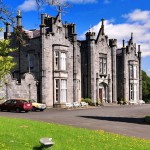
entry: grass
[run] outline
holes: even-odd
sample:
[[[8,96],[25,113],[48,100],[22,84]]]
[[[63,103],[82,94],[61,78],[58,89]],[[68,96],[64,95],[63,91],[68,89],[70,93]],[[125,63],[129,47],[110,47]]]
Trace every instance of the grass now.
[[[54,150],[118,150],[149,150],[150,148],[150,140],[138,139],[134,137],[134,138],[122,136],[121,135],[104,132],[103,130],[96,131],[92,130],[77,128],[69,126],[60,125],[51,123],[47,123],[22,119],[8,118],[0,117],[0,150],[42,150],[40,147],[39,139],[43,137],[49,137],[53,138],[53,142],[55,142],[55,145],[51,148]]]

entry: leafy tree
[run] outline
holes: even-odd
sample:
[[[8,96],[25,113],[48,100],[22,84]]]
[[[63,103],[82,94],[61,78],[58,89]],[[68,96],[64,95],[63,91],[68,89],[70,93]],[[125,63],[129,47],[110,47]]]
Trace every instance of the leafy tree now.
[[[43,5],[45,5],[45,4],[49,6],[54,6],[58,12],[65,12],[65,9],[71,6],[68,2],[67,4],[64,0],[35,0],[39,8]]]
[[[150,78],[146,73],[145,71],[142,71],[142,90],[143,100],[146,100],[150,99]]]
[[[4,39],[0,40],[0,82],[2,82],[5,78],[4,79],[5,75],[6,75],[11,72],[9,71],[15,66],[15,62],[13,62],[13,57],[8,55],[10,53],[11,53],[17,49],[15,49],[10,47],[10,40],[9,40]]]

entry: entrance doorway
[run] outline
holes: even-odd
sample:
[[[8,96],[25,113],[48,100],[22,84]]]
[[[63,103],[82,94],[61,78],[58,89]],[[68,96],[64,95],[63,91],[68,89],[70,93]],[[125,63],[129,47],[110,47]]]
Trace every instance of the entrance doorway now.
[[[101,103],[109,102],[108,101],[108,85],[106,83],[102,82],[103,83],[99,83],[99,98]]]

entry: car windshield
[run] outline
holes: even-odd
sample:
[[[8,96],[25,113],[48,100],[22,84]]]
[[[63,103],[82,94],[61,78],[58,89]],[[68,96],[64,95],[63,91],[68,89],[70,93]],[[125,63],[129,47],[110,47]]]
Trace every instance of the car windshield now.
[[[26,103],[28,101],[24,100],[21,100],[22,103]]]
[[[27,100],[32,103],[35,103],[36,101],[32,99]]]

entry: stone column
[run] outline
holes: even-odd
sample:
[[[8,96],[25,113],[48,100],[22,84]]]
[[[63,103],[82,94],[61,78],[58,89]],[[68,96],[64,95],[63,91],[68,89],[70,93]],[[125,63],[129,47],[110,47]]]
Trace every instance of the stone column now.
[[[117,39],[110,39],[109,42],[110,48],[111,46],[111,50],[112,64],[112,101],[113,103],[117,103],[117,83],[116,79],[117,81],[116,76],[116,51],[117,43]]]

